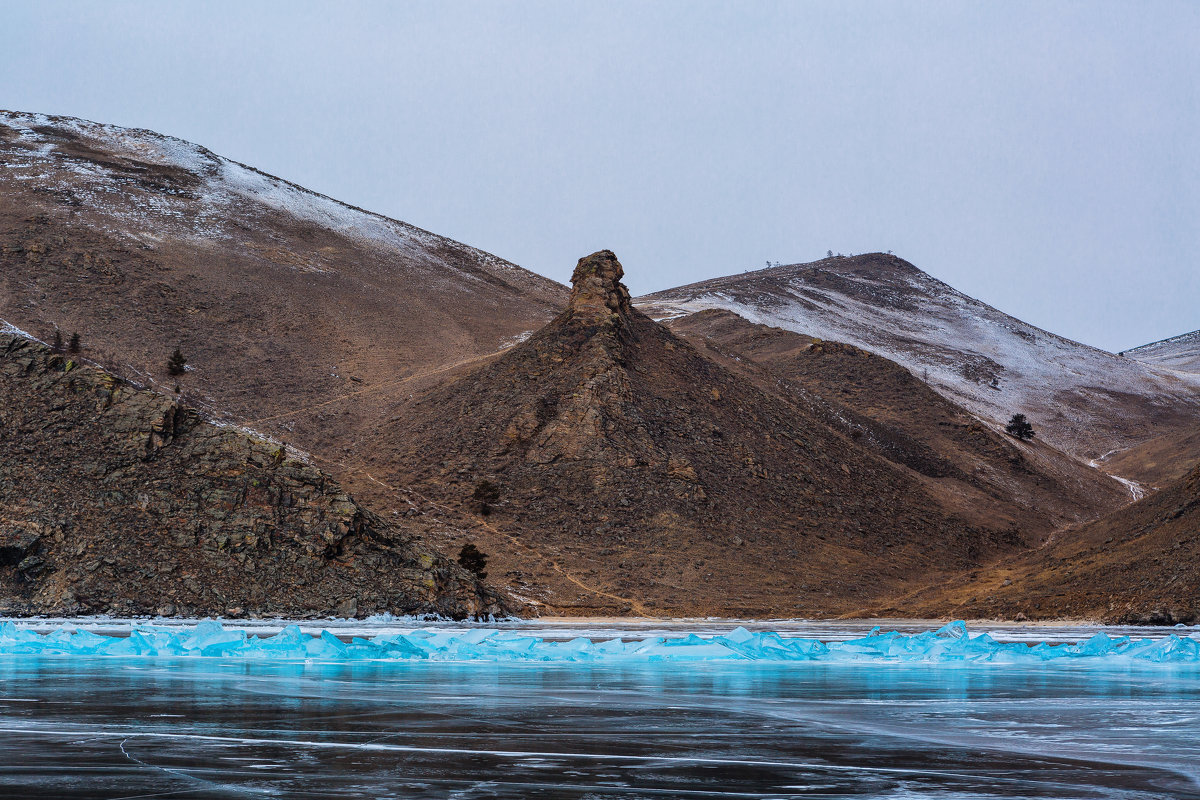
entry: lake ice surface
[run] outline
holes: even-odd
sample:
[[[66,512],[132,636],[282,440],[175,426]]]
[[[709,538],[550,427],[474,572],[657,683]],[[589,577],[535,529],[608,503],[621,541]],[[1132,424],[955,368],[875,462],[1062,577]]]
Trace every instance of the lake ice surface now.
[[[657,660],[625,658],[576,661],[295,658],[75,655],[31,652],[0,654],[0,797],[122,798],[343,797],[577,798],[730,797],[783,798],[1200,798],[1200,665],[1186,660],[1153,660],[1118,654],[1037,660],[917,660],[874,656],[829,660]],[[412,635],[421,626],[434,637],[476,639],[488,631],[548,643],[728,636],[738,624],[711,620],[686,623],[568,622],[453,626],[400,621],[305,623],[305,637],[330,627],[338,641]],[[1092,628],[975,626],[966,637],[913,624],[882,625],[955,648],[984,632],[998,643],[1085,640],[1102,631]],[[818,624],[776,621],[750,625],[732,640],[777,629],[785,640],[804,638],[834,643],[864,638],[873,623]],[[1196,630],[1103,630],[1108,639],[1195,642]],[[77,623],[106,634],[129,633],[127,621],[93,620]],[[18,632],[54,630],[59,621],[20,622]],[[247,626],[263,637],[288,627],[282,622]],[[194,627],[154,622],[182,641]]]

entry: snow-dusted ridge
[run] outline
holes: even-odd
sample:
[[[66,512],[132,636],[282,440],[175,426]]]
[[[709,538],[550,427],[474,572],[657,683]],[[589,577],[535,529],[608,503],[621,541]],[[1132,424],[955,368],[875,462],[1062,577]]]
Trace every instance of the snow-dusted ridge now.
[[[46,344],[27,332],[17,327],[6,320],[0,319],[0,335],[11,335],[21,337],[33,341]]]
[[[1169,369],[1112,354],[1029,325],[960,292],[893,255],[873,254],[777,267],[698,283],[639,298],[636,302],[658,318],[716,308],[731,311],[753,322],[787,329],[821,339],[845,342],[897,361],[948,398],[994,424],[1003,424],[1014,412],[1026,413],[1046,440],[1067,451],[1087,457],[1146,438],[1133,428],[1150,412],[1200,417],[1200,375]]]
[[[1124,351],[1124,356],[1155,366],[1190,373],[1200,373],[1200,330],[1179,335]]]
[[[527,283],[531,278],[546,281],[505,260],[406,223],[347,204],[214,153],[200,145],[144,129],[128,128],[69,117],[0,110],[0,125],[12,130],[21,146],[7,148],[6,178],[18,181],[34,181],[46,191],[58,192],[69,204],[85,207],[105,233],[151,248],[168,236],[183,238],[195,243],[238,243],[238,222],[262,213],[277,213],[333,232],[367,246],[403,253],[411,259],[456,272],[456,279],[479,283],[485,279],[472,270],[460,270],[436,253],[447,246],[470,255],[477,265],[515,283]],[[300,271],[325,272],[337,269],[335,263],[292,263]],[[154,191],[130,191],[141,178],[154,181]]]
[[[283,442],[275,437],[230,420],[226,414],[221,414],[208,404],[188,405],[206,422],[218,428],[230,429],[250,438],[283,448],[288,456],[308,464],[314,463],[310,453]],[[0,336],[17,336],[43,345],[50,346],[46,343],[0,317]],[[134,381],[124,378],[136,388],[151,391],[168,398],[171,393],[158,387],[158,382],[151,377],[145,382]],[[82,356],[73,356],[76,360],[102,370],[109,370],[108,366]]]

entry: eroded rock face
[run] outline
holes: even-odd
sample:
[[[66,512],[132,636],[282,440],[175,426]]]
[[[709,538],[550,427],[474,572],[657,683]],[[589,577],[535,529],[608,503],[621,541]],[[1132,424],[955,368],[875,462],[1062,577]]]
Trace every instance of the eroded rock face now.
[[[291,616],[432,613],[459,618],[508,611],[501,600],[460,567],[423,545],[411,532],[362,508],[329,477],[276,444],[212,425],[169,398],[139,389],[19,337],[0,336],[0,555],[0,610],[4,613],[85,613],[210,615],[275,614]]]
[[[624,276],[623,268],[613,252],[608,250],[601,250],[580,259],[572,276],[572,290],[569,301],[568,309],[573,315],[599,318],[612,314],[628,315],[630,311],[630,294],[620,279]]]

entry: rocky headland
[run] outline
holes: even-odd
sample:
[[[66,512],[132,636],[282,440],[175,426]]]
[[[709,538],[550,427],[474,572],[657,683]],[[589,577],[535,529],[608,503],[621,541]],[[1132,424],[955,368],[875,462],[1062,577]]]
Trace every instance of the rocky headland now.
[[[359,506],[335,481],[281,445],[208,422],[172,398],[138,388],[99,369],[20,336],[0,335],[0,550],[0,611],[9,614],[96,614],[359,616],[373,613],[434,614],[457,618],[508,613],[514,608],[456,564],[421,544],[412,533]]]

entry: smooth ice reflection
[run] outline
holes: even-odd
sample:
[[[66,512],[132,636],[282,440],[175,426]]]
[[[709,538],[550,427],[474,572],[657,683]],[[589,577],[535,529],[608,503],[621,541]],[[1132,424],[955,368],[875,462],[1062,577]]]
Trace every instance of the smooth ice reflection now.
[[[59,650],[0,654],[0,796],[7,798],[254,797],[391,798],[889,798],[1045,798],[1200,799],[1200,664],[1178,658],[1141,657],[1184,652],[1166,636],[1126,642],[1113,633],[1068,645],[1048,661],[1032,654],[1013,660],[958,625],[911,635],[879,634],[823,644],[827,653],[803,659],[745,655],[690,660],[650,659],[667,646],[658,636],[632,638],[615,626],[598,642],[622,641],[621,655],[555,660],[461,658],[494,641],[533,640],[519,652],[588,653],[582,644],[477,628],[404,633],[436,656],[356,659],[345,654],[362,645],[326,635],[284,630],[271,657],[249,636],[212,624],[173,631],[174,641],[143,629],[145,642],[174,642],[183,653],[86,654],[65,649],[77,633],[35,634]],[[734,631],[720,635],[735,647],[779,647],[772,637]],[[684,636],[668,652],[713,646],[713,636]],[[119,647],[119,637],[80,638],[90,646]],[[334,648],[338,656],[309,656],[308,646]],[[1041,645],[1006,641],[1036,652]]]
[[[0,659],[0,794],[6,797],[117,798],[170,792],[172,797],[482,797],[609,798],[678,797],[965,798],[1198,798],[1200,669],[1193,665],[1118,665],[1101,659],[1087,665],[767,662],[533,664],[522,662],[342,662],[30,656]]]

